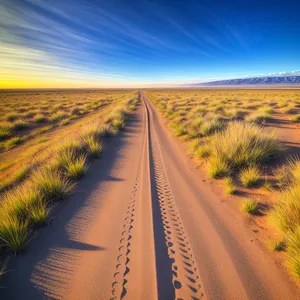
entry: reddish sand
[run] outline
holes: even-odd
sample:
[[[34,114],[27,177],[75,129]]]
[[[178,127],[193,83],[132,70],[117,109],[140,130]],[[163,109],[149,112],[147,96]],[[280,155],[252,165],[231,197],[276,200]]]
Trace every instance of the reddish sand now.
[[[152,104],[141,94],[141,103],[122,135],[110,140],[100,161],[95,161],[73,195],[54,211],[55,218],[48,228],[43,229],[23,255],[12,259],[10,266],[13,270],[6,275],[2,284],[5,288],[0,291],[0,299],[143,299],[282,299],[300,299],[300,294],[295,285],[256,242],[252,232],[245,227],[244,220],[232,211],[223,203],[222,198],[203,177],[184,153],[178,142],[172,137]]]

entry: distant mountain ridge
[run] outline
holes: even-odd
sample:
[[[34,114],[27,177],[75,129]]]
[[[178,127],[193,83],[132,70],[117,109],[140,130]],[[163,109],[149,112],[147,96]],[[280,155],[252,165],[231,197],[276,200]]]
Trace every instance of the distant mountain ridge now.
[[[209,86],[234,85],[261,85],[282,84],[300,84],[300,76],[268,76],[266,77],[262,77],[244,78],[236,79],[224,80],[214,81],[210,82],[193,84],[193,86],[200,86],[204,85]]]

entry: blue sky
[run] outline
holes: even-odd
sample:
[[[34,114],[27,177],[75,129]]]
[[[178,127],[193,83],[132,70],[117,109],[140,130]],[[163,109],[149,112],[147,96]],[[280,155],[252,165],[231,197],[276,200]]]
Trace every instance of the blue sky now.
[[[208,1],[187,0],[183,1],[153,0],[111,0],[107,1],[35,0],[0,0],[0,56],[1,60],[0,81],[5,82],[7,86],[22,83],[26,86],[91,87],[167,85],[180,83],[240,77],[283,72],[300,75],[300,1]]]

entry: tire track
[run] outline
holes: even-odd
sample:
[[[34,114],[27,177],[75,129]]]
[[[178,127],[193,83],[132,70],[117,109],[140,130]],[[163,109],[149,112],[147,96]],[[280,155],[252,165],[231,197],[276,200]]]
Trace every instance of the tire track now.
[[[141,174],[142,162],[146,136],[145,135],[146,129],[144,125],[143,132],[143,139],[140,158],[131,197],[130,198],[127,210],[122,229],[121,238],[119,242],[117,258],[117,262],[114,275],[110,300],[122,299],[126,296],[127,292],[127,276],[130,271],[131,252],[132,236],[132,231],[134,227],[135,223],[135,211],[137,199],[137,195],[140,188]]]
[[[198,271],[196,265],[192,251],[181,220],[179,212],[166,175],[165,168],[161,154],[155,131],[150,132],[150,147],[152,159],[152,165],[154,176],[154,183],[155,187],[160,209],[160,215],[166,243],[168,251],[168,255],[172,262],[172,281],[175,292],[175,298],[179,300],[182,299],[203,299],[204,297]],[[149,111],[146,101],[144,100],[148,115]]]

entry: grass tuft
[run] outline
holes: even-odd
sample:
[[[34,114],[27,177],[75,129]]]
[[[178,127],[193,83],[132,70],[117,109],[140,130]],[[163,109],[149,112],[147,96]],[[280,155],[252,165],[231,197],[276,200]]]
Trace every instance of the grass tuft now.
[[[208,163],[208,172],[211,178],[219,178],[225,176],[230,175],[231,171],[231,167],[230,166],[227,162],[223,160],[219,157],[213,156],[214,157],[210,157]]]
[[[93,158],[99,158],[103,150],[103,144],[98,140],[95,137],[91,136],[86,136],[84,139],[84,140],[87,145],[88,151],[88,155]]]
[[[21,253],[26,247],[30,239],[30,231],[28,227],[28,221],[23,221],[15,217],[7,216],[1,216],[0,227],[0,240],[4,243],[4,247],[9,249],[15,253]]]
[[[250,166],[245,169],[242,170],[240,174],[240,179],[242,183],[245,187],[252,187],[258,183],[260,178],[260,172],[258,167],[254,165],[252,166]]]
[[[289,231],[286,236],[287,242],[286,253],[287,251],[287,264],[289,268],[293,274],[300,278],[300,226],[298,225],[299,226],[295,227],[294,231]]]
[[[47,223],[51,210],[52,209],[48,207],[45,201],[41,199],[41,200],[37,202],[32,205],[28,206],[28,217],[30,221],[30,223],[36,226],[39,226],[44,225]]]
[[[240,207],[240,211],[246,213],[250,214],[254,214],[257,209],[257,202],[256,202],[249,198],[244,198],[246,199],[242,200]]]
[[[31,181],[34,187],[41,193],[41,197],[48,201],[57,201],[65,199],[74,188],[74,184],[65,178],[61,176],[59,172],[56,172],[45,168],[37,171],[32,174]]]
[[[0,122],[0,141],[6,139],[11,136],[13,129],[13,125],[11,123],[5,122]]]
[[[234,194],[236,192],[236,188],[237,189],[235,184],[234,183],[233,179],[230,177],[226,177],[224,181],[224,182],[226,186],[226,193],[230,195]]]
[[[65,164],[66,175],[71,178],[74,179],[79,179],[85,174],[87,170],[86,161],[86,156],[84,155],[80,155],[80,156],[75,158],[73,157],[70,162],[66,165]]]
[[[230,123],[224,131],[216,134],[210,139],[208,143],[210,147],[212,156],[219,157],[219,159],[228,163],[234,167],[239,167],[245,165],[250,165],[268,160],[272,156],[284,149],[282,144],[276,136],[272,133],[264,132],[262,128],[256,125],[236,121]]]

